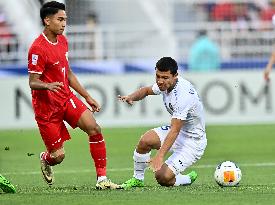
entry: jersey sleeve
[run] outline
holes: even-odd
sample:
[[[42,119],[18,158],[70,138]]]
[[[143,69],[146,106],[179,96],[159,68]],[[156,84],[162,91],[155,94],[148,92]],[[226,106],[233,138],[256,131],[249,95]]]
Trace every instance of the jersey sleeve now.
[[[33,47],[31,47],[28,54],[28,71],[29,73],[33,73],[42,74],[45,68],[45,55],[43,55],[43,51],[37,46]]]
[[[152,92],[153,90],[154,94],[159,95],[161,94],[161,92],[157,84],[155,83],[152,87]]]
[[[181,120],[185,120],[187,119],[187,115],[190,109],[193,105],[193,100],[192,95],[188,93],[184,93],[184,94],[179,95],[175,97],[174,106],[173,104],[174,109],[173,113],[172,118],[180,119]]]

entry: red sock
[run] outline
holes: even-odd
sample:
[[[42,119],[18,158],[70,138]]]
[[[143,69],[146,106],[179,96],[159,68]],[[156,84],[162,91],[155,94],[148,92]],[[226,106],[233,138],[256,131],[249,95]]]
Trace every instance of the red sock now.
[[[89,136],[90,151],[92,158],[93,158],[96,169],[97,177],[104,176],[106,176],[106,160],[107,162],[106,153],[106,148],[105,144],[104,139],[101,133],[91,136]]]
[[[54,158],[51,157],[49,152],[45,152],[42,157],[42,159],[43,159],[51,166],[57,165],[56,164],[56,163],[54,159]]]

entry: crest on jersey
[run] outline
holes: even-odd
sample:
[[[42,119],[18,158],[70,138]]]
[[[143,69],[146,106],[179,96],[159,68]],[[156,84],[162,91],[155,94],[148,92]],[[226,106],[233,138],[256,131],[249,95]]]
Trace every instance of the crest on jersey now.
[[[32,65],[37,65],[38,57],[38,55],[34,54],[32,54]]]

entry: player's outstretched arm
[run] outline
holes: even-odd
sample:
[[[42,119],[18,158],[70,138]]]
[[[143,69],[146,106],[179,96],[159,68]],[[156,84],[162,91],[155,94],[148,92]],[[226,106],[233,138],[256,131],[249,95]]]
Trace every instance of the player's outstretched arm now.
[[[274,51],[270,57],[269,61],[264,71],[264,79],[267,81],[269,81],[269,77],[274,63],[275,63],[275,53]]]
[[[155,95],[152,89],[152,86],[147,86],[149,87],[143,87],[137,90],[131,94],[129,95],[124,96],[118,95],[118,100],[122,100],[120,101],[125,102],[129,104],[129,105],[133,105],[134,101],[138,101],[144,99],[146,96],[151,95]]]
[[[101,108],[99,104],[96,100],[91,97],[87,91],[80,83],[75,75],[69,67],[68,78],[70,87],[71,87],[84,98],[85,98],[86,102],[91,106],[93,112],[99,112]]]

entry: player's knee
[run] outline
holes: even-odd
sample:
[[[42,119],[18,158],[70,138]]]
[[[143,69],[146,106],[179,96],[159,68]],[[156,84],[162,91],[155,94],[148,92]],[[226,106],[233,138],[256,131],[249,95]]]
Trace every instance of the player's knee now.
[[[171,183],[171,179],[172,180],[170,175],[168,174],[163,173],[163,172],[160,171],[155,173],[155,177],[158,183],[162,186],[173,186],[173,183]]]
[[[142,137],[139,142],[137,148],[140,149],[146,149],[150,148],[150,140],[144,137]]]
[[[92,125],[94,124],[91,124],[87,126],[87,131],[86,131],[89,136],[91,136],[101,133],[101,128],[98,124]]]
[[[59,155],[54,158],[56,163],[56,164],[60,164],[64,159],[65,158],[65,154],[61,154]]]
[[[137,150],[147,153],[147,152],[152,150],[153,149],[159,149],[161,145],[161,143],[158,136],[157,135],[153,130],[149,130],[151,131],[148,131],[140,138],[139,143],[137,146]]]

